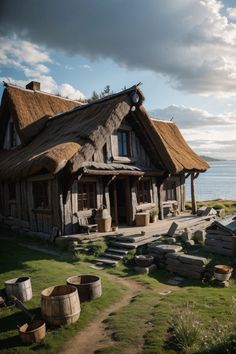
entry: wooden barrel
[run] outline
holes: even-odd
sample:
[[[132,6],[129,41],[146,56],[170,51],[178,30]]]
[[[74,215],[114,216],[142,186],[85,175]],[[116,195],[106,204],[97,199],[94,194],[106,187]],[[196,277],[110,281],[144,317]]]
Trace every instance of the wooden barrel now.
[[[111,230],[112,219],[108,210],[109,209],[98,209],[95,219],[98,226],[98,232],[110,232]]]
[[[20,337],[23,343],[29,345],[40,341],[45,337],[46,333],[46,326],[44,321],[40,320],[36,320],[29,323],[26,323],[20,327],[18,329]]]
[[[46,322],[53,326],[58,326],[73,323],[77,321],[80,315],[80,302],[77,290],[74,286],[58,285],[60,286],[51,287],[43,290],[41,294],[41,308],[42,316]]]
[[[7,296],[9,299],[12,295],[14,296],[19,300],[22,302],[26,302],[32,298],[32,290],[31,281],[29,277],[18,277],[20,278],[16,278],[5,281],[5,288]]]
[[[70,285],[75,286],[78,290],[80,301],[90,301],[95,299],[101,296],[102,295],[102,291],[101,278],[97,276],[91,275],[80,275],[76,276],[73,276],[67,279],[67,284]]]

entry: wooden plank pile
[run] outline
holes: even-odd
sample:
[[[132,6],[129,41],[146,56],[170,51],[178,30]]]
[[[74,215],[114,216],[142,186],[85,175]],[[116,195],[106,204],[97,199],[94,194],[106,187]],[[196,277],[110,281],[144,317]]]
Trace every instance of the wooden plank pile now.
[[[202,257],[195,256],[182,253],[168,253],[166,256],[167,260],[166,261],[166,265],[167,263],[166,269],[172,272],[185,277],[190,278],[197,279],[201,279],[203,274],[205,270],[205,268],[208,262],[206,258]]]
[[[231,215],[221,220],[213,222],[212,225],[207,228],[207,231],[205,245],[205,250],[213,253],[233,257],[233,238],[236,234],[236,224],[235,215]]]
[[[169,253],[176,253],[182,251],[182,247],[178,245],[173,245],[163,244],[163,242],[161,240],[160,242],[156,242],[148,244],[148,251],[150,255],[154,256],[155,260],[158,262],[158,266],[161,267],[166,267],[166,258]]]

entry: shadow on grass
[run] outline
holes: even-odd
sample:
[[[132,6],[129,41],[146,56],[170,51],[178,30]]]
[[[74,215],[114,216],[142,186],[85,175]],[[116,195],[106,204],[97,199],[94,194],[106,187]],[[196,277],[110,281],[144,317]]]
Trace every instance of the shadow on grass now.
[[[9,349],[21,346],[22,347],[23,345],[21,341],[19,336],[18,335],[14,335],[14,336],[9,337],[5,339],[0,340],[0,349],[5,349],[5,348]]]
[[[6,316],[5,317],[0,319],[0,324],[1,332],[7,332],[13,330],[14,330],[19,326],[23,325],[24,323],[29,322],[29,317],[26,316],[23,312],[19,310],[19,312],[15,312]],[[28,310],[34,317],[35,319],[39,319],[40,317],[41,312],[40,307],[36,307],[38,308],[28,309]]]

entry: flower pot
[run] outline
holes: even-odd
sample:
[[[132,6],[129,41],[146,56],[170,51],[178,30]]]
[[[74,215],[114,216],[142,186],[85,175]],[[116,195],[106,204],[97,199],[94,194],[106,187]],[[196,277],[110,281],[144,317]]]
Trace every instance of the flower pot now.
[[[138,255],[136,256],[135,257],[135,261],[136,265],[140,266],[141,267],[148,267],[153,263],[154,259],[154,257],[150,255]]]
[[[233,268],[231,266],[225,265],[216,265],[214,268],[214,275],[217,280],[223,282],[229,280],[233,271]]]

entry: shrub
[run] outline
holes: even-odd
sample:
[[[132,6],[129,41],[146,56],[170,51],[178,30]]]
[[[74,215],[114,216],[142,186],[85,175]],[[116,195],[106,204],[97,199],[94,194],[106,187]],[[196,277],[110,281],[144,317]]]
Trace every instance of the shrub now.
[[[183,353],[189,353],[193,352],[198,349],[200,341],[201,335],[201,325],[194,313],[190,305],[186,303],[186,306],[178,311],[170,322],[170,330],[171,336],[170,338],[171,344],[175,345]]]
[[[224,205],[219,203],[215,204],[214,205],[213,203],[212,208],[217,209],[223,209],[224,207]]]

